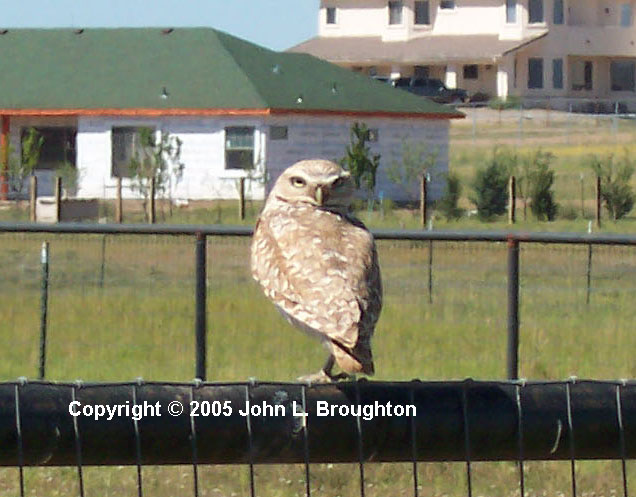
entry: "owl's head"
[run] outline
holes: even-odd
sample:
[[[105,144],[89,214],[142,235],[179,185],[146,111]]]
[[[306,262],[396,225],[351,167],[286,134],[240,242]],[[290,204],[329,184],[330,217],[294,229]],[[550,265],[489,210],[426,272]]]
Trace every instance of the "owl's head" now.
[[[291,166],[282,173],[276,182],[270,194],[270,198],[275,198],[292,204],[301,203],[312,205],[321,208],[342,210],[348,208],[354,189],[354,185],[349,173],[333,162],[325,160],[303,160]]]

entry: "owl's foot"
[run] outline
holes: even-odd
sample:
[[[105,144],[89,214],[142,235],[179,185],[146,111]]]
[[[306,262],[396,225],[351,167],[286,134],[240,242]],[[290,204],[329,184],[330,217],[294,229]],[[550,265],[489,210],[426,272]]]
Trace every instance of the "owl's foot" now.
[[[297,380],[298,382],[311,384],[322,383],[328,383],[340,381],[355,381],[355,376],[343,372],[335,375],[329,374],[324,370],[320,370],[319,372],[312,374],[298,377]]]
[[[334,381],[333,377],[327,374],[327,372],[321,369],[319,372],[312,374],[301,376],[297,378],[298,383],[299,382],[311,384],[320,383],[329,383]]]

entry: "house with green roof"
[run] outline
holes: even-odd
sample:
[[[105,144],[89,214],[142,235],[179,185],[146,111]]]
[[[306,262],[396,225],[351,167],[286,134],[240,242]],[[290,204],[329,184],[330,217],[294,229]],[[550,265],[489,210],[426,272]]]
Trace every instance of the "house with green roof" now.
[[[129,160],[134,156],[140,128],[149,128],[178,137],[182,143],[181,162],[185,165],[181,180],[171,186],[171,198],[196,199],[236,198],[238,178],[247,177],[250,195],[261,199],[282,170],[299,160],[310,158],[337,159],[343,157],[353,122],[364,122],[372,131],[371,151],[382,156],[377,188],[386,196],[399,200],[407,197],[401,186],[389,183],[385,170],[392,161],[400,160],[404,142],[424,142],[437,150],[438,170],[447,170],[449,120],[463,116],[454,109],[393,88],[306,54],[275,52],[210,28],[145,28],[101,29],[13,29],[0,31],[0,114],[2,122],[1,172],[5,179],[9,148],[19,155],[21,137],[28,128],[35,127],[45,139],[37,172],[43,192],[50,188],[55,169],[62,163],[69,163],[78,171],[78,198],[114,198],[117,178],[122,177],[125,198],[136,197],[130,182]],[[6,198],[8,191],[4,180],[1,194]]]

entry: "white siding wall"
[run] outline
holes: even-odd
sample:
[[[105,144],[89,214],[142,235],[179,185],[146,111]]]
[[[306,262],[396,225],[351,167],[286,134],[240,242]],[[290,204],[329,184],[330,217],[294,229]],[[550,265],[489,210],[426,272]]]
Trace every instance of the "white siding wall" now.
[[[77,166],[79,174],[79,188],[76,196],[83,198],[114,198],[116,181],[111,174],[111,131],[113,127],[129,126],[138,127],[151,127],[168,132],[182,140],[181,160],[185,165],[183,178],[173,191],[172,197],[176,199],[212,199],[237,197],[237,180],[244,172],[236,170],[225,170],[224,133],[225,126],[255,126],[255,159],[262,165],[266,163],[271,185],[282,171],[299,160],[315,158],[338,160],[342,158],[350,141],[350,128],[356,119],[348,117],[289,116],[264,119],[256,118],[176,118],[150,119],[87,117],[76,119],[12,119],[11,138],[13,146],[18,151],[20,128],[26,126],[77,125]],[[448,169],[448,142],[449,120],[369,118],[361,120],[370,128],[378,130],[379,141],[370,144],[372,153],[382,155],[376,194],[396,200],[416,200],[417,188],[408,190],[387,180],[386,169],[395,161],[401,161],[404,143],[426,143],[429,151],[438,151],[436,173],[445,173]],[[247,182],[248,198],[263,199],[265,188],[261,181]],[[284,140],[273,140],[268,137],[271,124],[288,126],[288,138]],[[45,172],[40,178],[40,195],[52,194],[52,173]],[[444,178],[435,173],[431,192],[433,199],[440,196]],[[130,180],[123,181],[123,197],[128,198],[140,198],[130,187]]]
[[[399,25],[388,25],[388,0],[368,0],[364,2],[357,0],[322,0],[319,15],[319,36],[380,36],[387,41],[403,40],[427,34],[431,31],[431,26],[414,26],[414,0],[403,0],[403,23]],[[455,10],[439,9],[440,0],[430,0],[430,16],[433,33],[442,35],[453,34],[461,35],[468,34],[489,34],[500,33],[507,38],[521,38],[522,15],[525,11],[525,0],[519,0],[518,23],[505,25],[505,0],[457,0]],[[337,7],[337,22],[334,26],[326,24],[326,7]],[[549,2],[546,1],[546,13]]]
[[[376,194],[383,193],[384,197],[396,200],[415,200],[419,189],[415,188],[408,192],[401,187],[390,182],[386,175],[386,169],[395,161],[401,161],[404,142],[417,143],[426,143],[431,151],[436,149],[438,154],[436,172],[433,176],[434,181],[431,188],[432,197],[436,199],[441,195],[443,187],[443,174],[448,171],[448,142],[449,120],[397,119],[358,119],[370,128],[378,130],[379,140],[369,145],[372,153],[381,155],[381,163],[377,180]],[[269,140],[267,145],[268,153],[268,170],[273,182],[283,170],[299,160],[315,158],[338,160],[344,156],[346,147],[350,140],[350,127],[356,119],[350,118],[295,117],[286,119],[273,119],[267,124],[287,125],[289,132],[288,140]]]
[[[256,127],[255,158],[261,157],[263,153],[262,125],[259,119],[180,118],[146,119],[111,118],[84,118],[79,121],[77,144],[78,167],[80,171],[81,185],[78,196],[85,198],[114,198],[116,181],[111,174],[111,131],[113,127],[128,126],[147,126],[168,132],[182,141],[181,161],[185,165],[182,179],[173,189],[172,197],[189,199],[234,198],[238,197],[237,180],[244,172],[235,170],[225,170],[224,139],[224,130],[226,126],[252,126]],[[262,198],[263,188],[257,183],[252,184],[248,184],[248,193],[255,198]],[[125,179],[123,183],[123,197],[134,198],[139,196],[130,188],[131,182]]]

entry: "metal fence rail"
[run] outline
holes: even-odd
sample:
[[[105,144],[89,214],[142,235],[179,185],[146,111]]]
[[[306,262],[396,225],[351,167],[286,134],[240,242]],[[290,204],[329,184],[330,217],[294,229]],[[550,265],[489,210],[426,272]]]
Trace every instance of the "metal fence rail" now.
[[[636,235],[605,234],[500,232],[490,231],[400,231],[376,230],[373,235],[379,240],[410,241],[429,241],[429,298],[432,298],[432,243],[436,241],[445,242],[507,242],[507,341],[506,370],[508,379],[518,379],[519,328],[520,324],[519,306],[520,246],[527,243],[585,245],[589,247],[588,262],[588,286],[587,299],[589,303],[590,272],[592,263],[592,246],[597,245],[636,246]],[[207,292],[206,281],[207,267],[205,246],[207,237],[250,237],[253,231],[250,227],[204,225],[200,226],[178,225],[53,224],[49,225],[26,223],[0,223],[0,233],[98,234],[105,235],[157,235],[192,236],[195,241],[195,340],[196,344],[195,375],[202,380],[206,380],[206,345],[207,327],[206,308]],[[41,378],[45,378],[44,367],[41,367]],[[45,365],[45,357],[41,356],[40,364]],[[46,349],[44,340],[41,344],[42,352]]]
[[[82,467],[94,465],[130,465],[138,467],[138,491],[143,492],[143,465],[193,465],[194,495],[198,495],[197,467],[202,464],[249,464],[251,495],[255,495],[253,473],[255,464],[305,464],[306,495],[310,495],[311,463],[358,463],[360,470],[360,495],[364,495],[364,465],[370,462],[411,462],[413,466],[413,493],[418,496],[417,463],[421,461],[465,461],[468,492],[471,496],[472,463],[479,461],[516,461],[519,466],[519,483],[523,494],[525,460],[570,460],[573,495],[576,495],[576,460],[605,459],[621,461],[623,496],[628,497],[627,460],[636,458],[636,381],[580,381],[573,379],[562,382],[422,382],[418,381],[394,383],[364,381],[322,385],[290,383],[143,383],[56,383],[19,381],[0,384],[0,438],[3,442],[0,465],[19,467],[20,489],[24,495],[24,466],[77,466],[80,492],[83,496]]]

